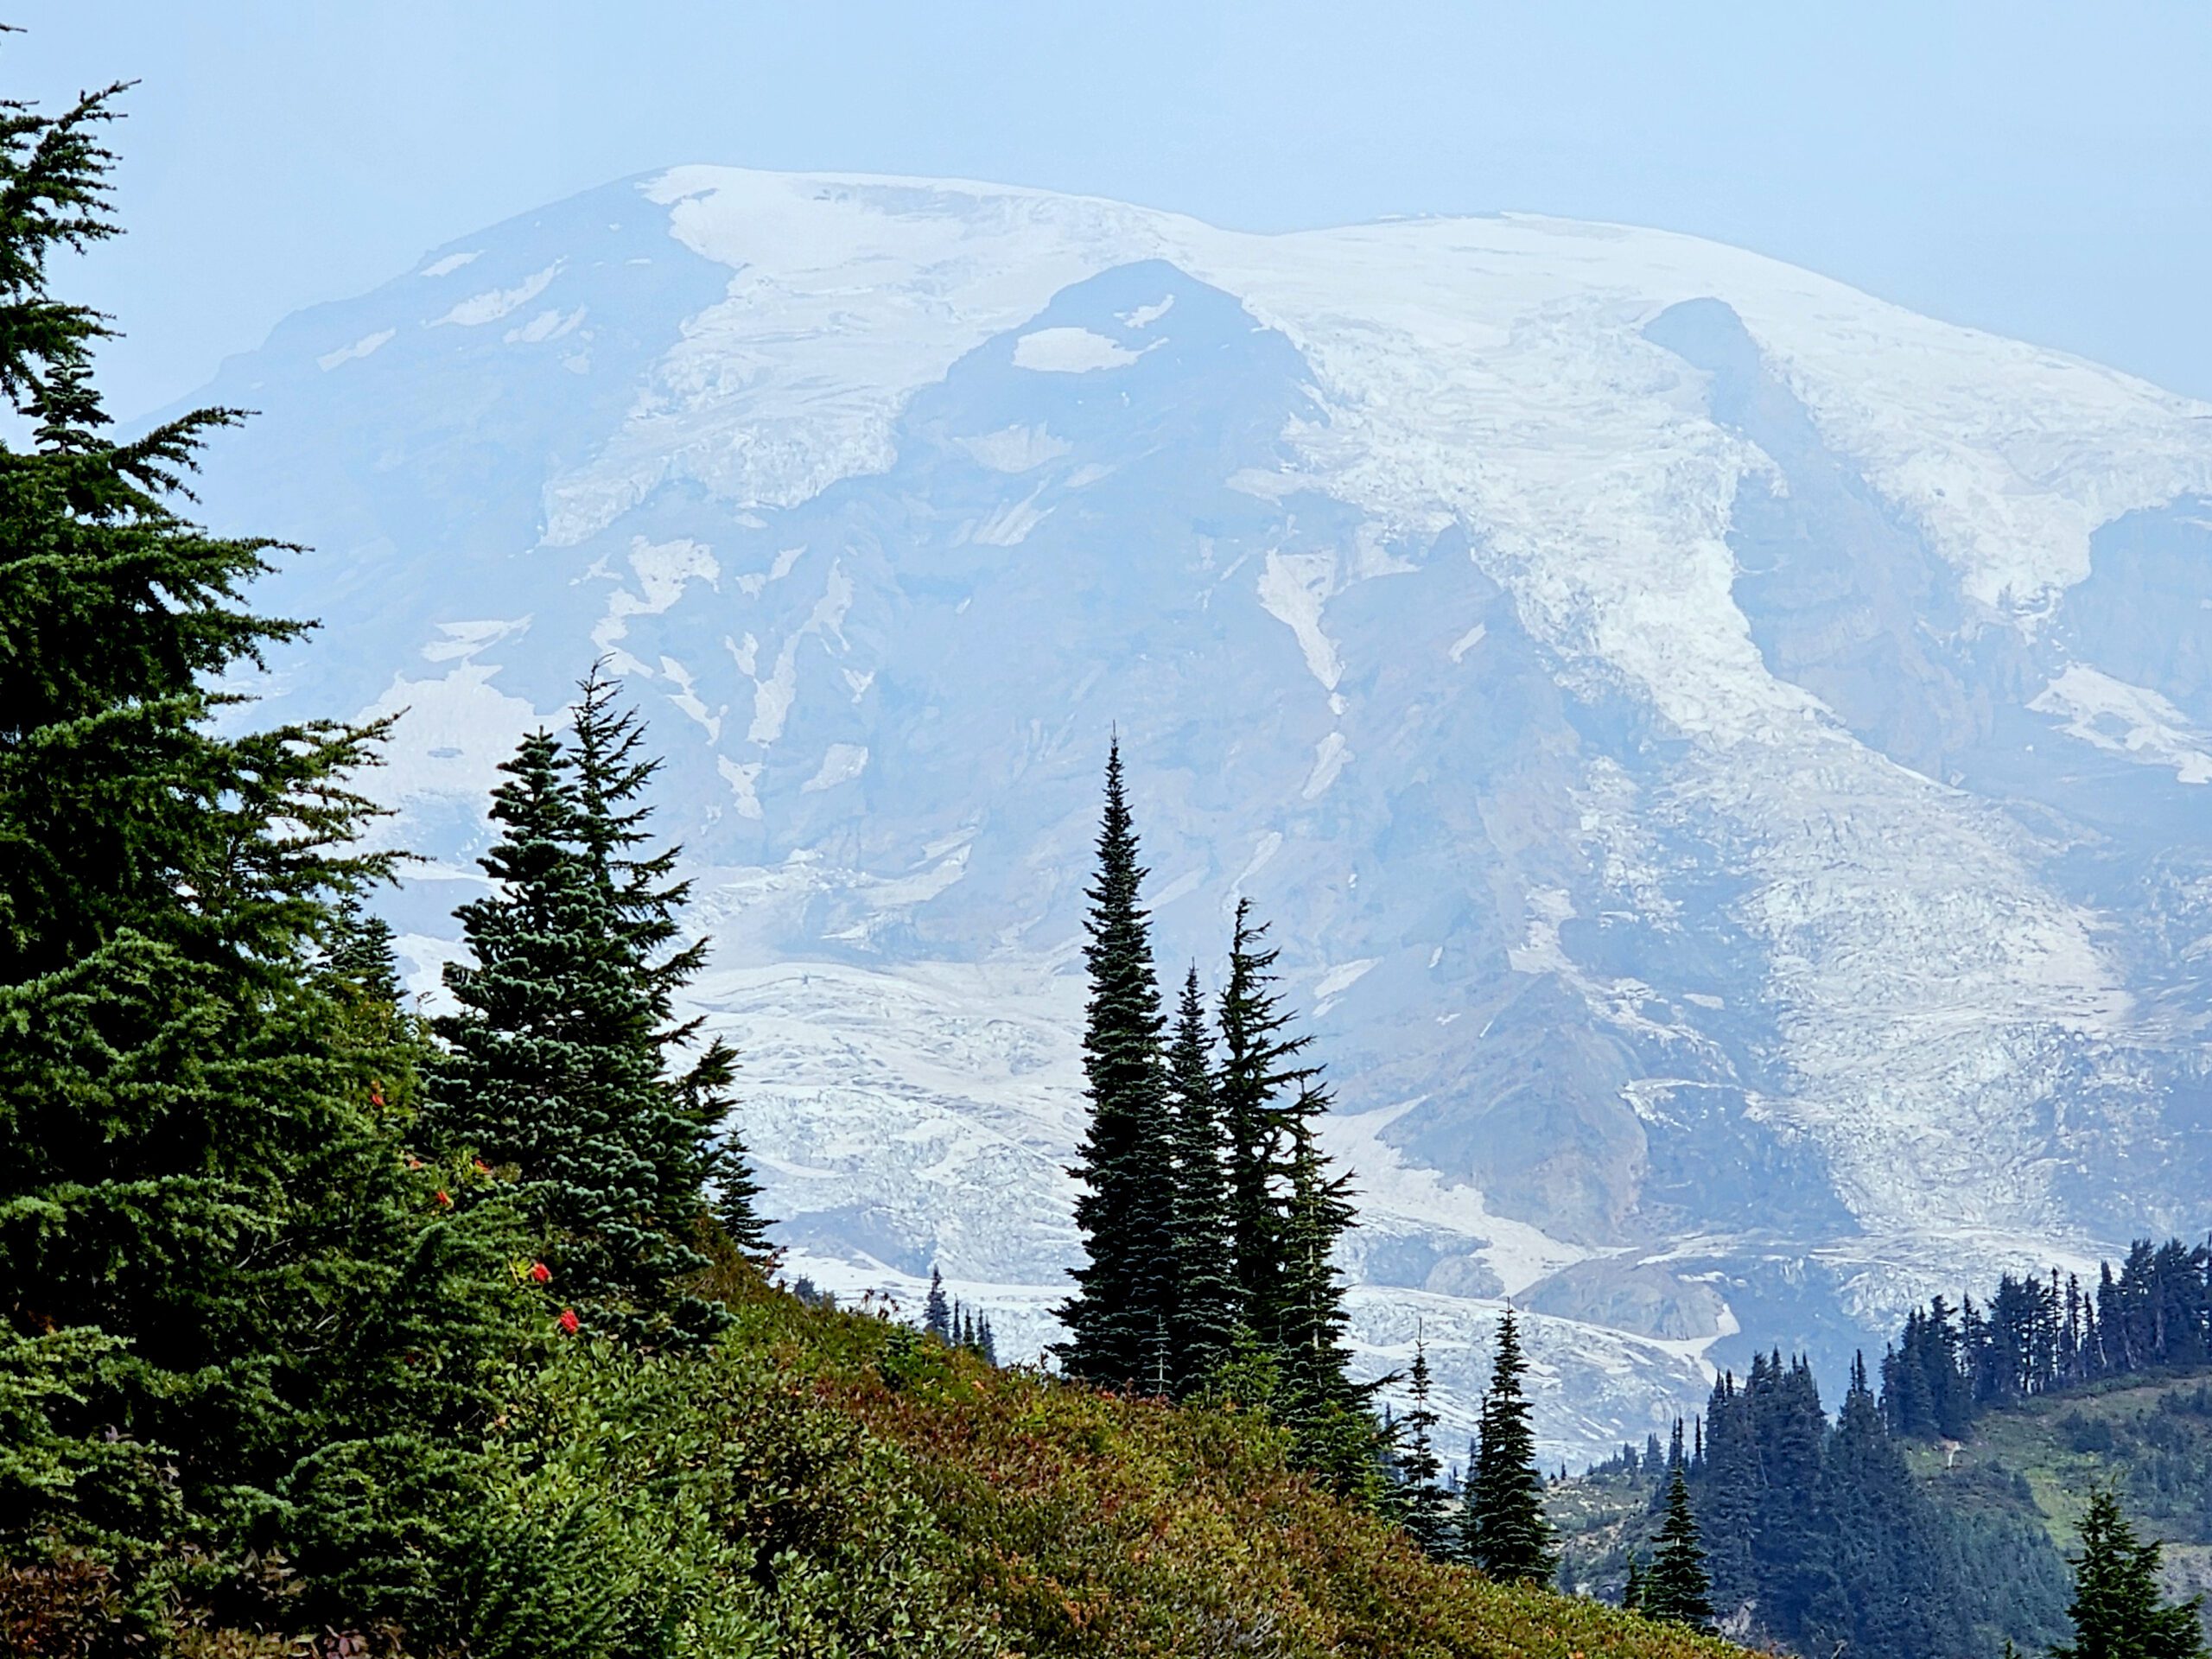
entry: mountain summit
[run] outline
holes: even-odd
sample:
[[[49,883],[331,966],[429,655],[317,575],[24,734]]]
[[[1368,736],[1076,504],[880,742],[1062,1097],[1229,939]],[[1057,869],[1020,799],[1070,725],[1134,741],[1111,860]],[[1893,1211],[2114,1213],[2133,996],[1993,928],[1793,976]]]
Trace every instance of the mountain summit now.
[[[400,840],[434,856],[394,907],[419,969],[451,952],[444,916],[469,889],[493,768],[602,653],[645,706],[719,952],[698,1001],[746,1055],[744,1124],[793,1267],[838,1288],[918,1289],[936,1263],[1015,1357],[1042,1345],[1073,1243],[1067,1165],[1080,1111],[1075,944],[1107,734],[1122,733],[1163,963],[1215,969],[1240,894],[1264,913],[1340,1093],[1332,1147],[1364,1195],[1348,1268],[1366,1359],[1401,1363],[1422,1327],[1447,1421],[1471,1421],[1499,1298],[1522,1308],[1547,1448],[1586,1454],[1663,1424],[1751,1344],[1808,1347],[1828,1374],[1927,1293],[2212,1223],[2212,409],[2069,357],[1923,319],[1795,268],[1676,234],[1509,215],[1252,236],[1107,201],[965,183],[684,168],[605,188],[457,242],[372,294],[291,317],[203,397],[268,413],[211,458],[208,514],[303,542],[269,601],[326,624],[313,653],[271,664],[279,708],[408,712],[380,780]]]

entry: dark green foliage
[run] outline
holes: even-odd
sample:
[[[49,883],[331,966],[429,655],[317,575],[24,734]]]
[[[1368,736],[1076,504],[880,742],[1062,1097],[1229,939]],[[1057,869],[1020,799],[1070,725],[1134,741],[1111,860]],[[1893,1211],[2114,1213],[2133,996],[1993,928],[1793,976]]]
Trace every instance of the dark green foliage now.
[[[1176,1273],[1173,1251],[1174,1168],[1161,1046],[1162,1018],[1146,916],[1137,900],[1144,877],[1116,741],[1109,749],[1085,950],[1090,989],[1083,1046],[1090,1116],[1072,1173],[1082,1185],[1074,1209],[1086,1259],[1072,1273],[1078,1291],[1058,1310],[1070,1335],[1055,1351],[1071,1375],[1105,1385],[1165,1393],[1179,1370],[1173,1354]]]
[[[928,1335],[949,1344],[953,1339],[950,1310],[943,1287],[940,1272],[933,1266],[928,1294],[925,1304],[924,1332]]]
[[[1235,914],[1227,982],[1221,995],[1219,1017],[1223,1056],[1216,1089],[1217,1103],[1226,1139],[1230,1232],[1242,1307],[1247,1322],[1261,1332],[1271,1332],[1277,1321],[1282,1289],[1278,1277],[1283,1252],[1276,1233],[1280,1222],[1274,1180],[1281,1113],[1278,1102],[1284,1090],[1302,1089],[1317,1073],[1297,1061],[1311,1038],[1287,1036],[1290,1018],[1273,988],[1278,950],[1264,946],[1266,925],[1252,921],[1249,901],[1240,897]]]
[[[512,1341],[505,1218],[495,1204],[454,1219],[435,1200],[442,1172],[406,1167],[401,1146],[404,1045],[350,1020],[351,1003],[388,990],[334,977],[317,942],[346,935],[349,896],[381,866],[351,845],[374,809],[355,787],[380,734],[321,722],[243,732],[242,697],[212,689],[306,630],[247,609],[239,595],[279,549],[266,541],[208,537],[178,514],[178,481],[226,411],[198,411],[124,445],[110,443],[85,353],[103,324],[46,291],[50,253],[105,234],[102,93],[51,122],[11,104],[0,115],[0,387],[34,428],[32,446],[0,457],[0,1552],[16,1565],[73,1544],[137,1618],[189,1558],[200,1589],[234,1580],[248,1549],[276,1545],[306,1570],[305,1618],[367,1610],[401,1618],[419,1603],[428,1550],[474,1488],[492,1363]]]
[[[1941,1296],[1910,1314],[1882,1365],[1881,1408],[1894,1431],[1917,1439],[1965,1439],[1979,1414],[2051,1392],[2087,1388],[2120,1376],[2200,1366],[2212,1357],[2212,1248],[2138,1240],[2120,1267],[2103,1264],[2094,1293],[2053,1268],[2046,1278],[2002,1276],[1986,1311],[1965,1297],[1955,1312]]]
[[[1649,1618],[1670,1620],[1703,1630],[1710,1622],[1713,1611],[1708,1595],[1710,1585],[1683,1467],[1675,1466],[1668,1485],[1663,1520],[1656,1541],[1649,1573],[1635,1583],[1635,1605]]]
[[[1490,1389],[1482,1404],[1475,1458],[1461,1513],[1462,1556],[1495,1580],[1548,1584],[1557,1568],[1557,1556],[1543,1503],[1543,1480],[1536,1463],[1529,1405],[1521,1385],[1526,1369],[1514,1312],[1509,1306],[1501,1320]]]
[[[2101,1490],[2092,1495],[2082,1529],[2082,1551],[2075,1560],[2075,1593],[2069,1611],[2075,1626],[2075,1641],[2052,1649],[2052,1659],[2204,1659],[2205,1650],[2196,1599],[2169,1605],[2159,1588],[2160,1544],[2139,1540],[2111,1492]]]
[[[686,1345],[714,1329],[717,1312],[681,1286],[704,1262],[690,1243],[702,1209],[700,1128],[681,1089],[663,1079],[662,1007],[606,867],[588,850],[586,821],[558,743],[543,730],[524,738],[493,800],[500,839],[480,861],[496,889],[457,912],[472,962],[448,965],[447,983],[461,1009],[435,1022],[447,1049],[437,1059],[423,1125],[437,1142],[512,1175],[515,1196],[541,1235],[557,1292],[590,1327],[639,1346]]]
[[[699,1045],[700,1020],[676,1020],[673,998],[703,967],[709,942],[702,938],[678,946],[690,884],[672,875],[682,849],[673,844],[649,852],[647,788],[663,763],[645,751],[645,731],[633,709],[620,705],[620,684],[596,663],[582,683],[572,712],[569,756],[573,772],[578,846],[609,906],[612,931],[648,1009],[661,1059],[664,1103],[652,1120],[651,1142],[660,1224],[671,1236],[683,1237],[696,1222],[702,1187],[710,1191],[712,1212],[726,1235],[754,1261],[772,1255],[747,1154],[729,1118],[737,1055],[720,1037]]]
[[[1231,1232],[1229,1192],[1224,1164],[1224,1140],[1216,1096],[1206,1014],[1195,966],[1186,975],[1166,1071],[1173,1127],[1175,1259],[1180,1278],[1176,1298],[1175,1352],[1178,1395],[1185,1395],[1202,1386],[1229,1351],[1243,1314]]]
[[[1401,1423],[1395,1464],[1400,1486],[1398,1499],[1407,1530],[1424,1552],[1435,1558],[1449,1558],[1457,1554],[1457,1539],[1447,1516],[1447,1496],[1440,1482],[1441,1465],[1433,1440],[1439,1420],[1431,1403],[1431,1375],[1426,1357],[1425,1343],[1417,1336],[1414,1358],[1408,1374],[1410,1406]]]

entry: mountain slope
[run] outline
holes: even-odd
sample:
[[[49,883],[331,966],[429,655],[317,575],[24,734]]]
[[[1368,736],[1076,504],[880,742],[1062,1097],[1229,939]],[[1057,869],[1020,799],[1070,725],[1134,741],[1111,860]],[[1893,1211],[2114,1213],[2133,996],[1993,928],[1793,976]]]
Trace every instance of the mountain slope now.
[[[912,1290],[936,1261],[1019,1351],[1041,1342],[1069,1249],[1065,1165],[1079,1107],[1071,976],[1098,769],[1110,725],[1126,741],[1165,962],[1217,964],[1236,895],[1259,902],[1341,1087],[1333,1148],[1356,1169],[1368,1219],[1351,1256],[1362,1347],[1381,1367],[1427,1330],[1450,1421],[1471,1421],[1498,1296],[1529,1307],[1547,1444],[1585,1456],[1667,1422],[1745,1343],[1809,1345],[1827,1370],[1928,1290],[2204,1224],[2212,862],[2196,839],[2212,775],[2212,411],[2082,362],[1933,322],[1755,256],[1664,233],[1522,218],[1419,221],[1256,238],[1114,203],[986,186],[686,168],[595,191],[455,244],[376,293],[293,317],[208,392],[272,416],[215,458],[210,512],[313,543],[276,598],[327,624],[313,658],[275,664],[280,701],[407,715],[385,782],[401,837],[435,856],[399,910],[419,967],[439,959],[496,760],[605,652],[647,705],[721,950],[700,1002],[747,1053],[746,1122],[797,1263],[824,1283]]]

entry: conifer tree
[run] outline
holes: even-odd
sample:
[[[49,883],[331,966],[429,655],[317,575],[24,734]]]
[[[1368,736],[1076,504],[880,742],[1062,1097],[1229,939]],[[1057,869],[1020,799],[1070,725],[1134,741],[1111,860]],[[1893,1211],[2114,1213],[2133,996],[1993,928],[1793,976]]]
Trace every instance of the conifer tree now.
[[[924,1330],[926,1334],[949,1344],[954,1340],[950,1311],[943,1287],[940,1271],[933,1265],[930,1287],[925,1302]]]
[[[1631,1547],[1628,1554],[1621,1605],[1624,1611],[1640,1611],[1643,1609],[1645,1580],[1639,1553]]]
[[[1242,1311],[1230,1227],[1229,1190],[1223,1162],[1224,1136],[1216,1099],[1209,1033],[1197,969],[1192,965],[1186,976],[1167,1062],[1167,1091],[1173,1115],[1175,1258],[1180,1281],[1177,1290],[1175,1340],[1179,1395],[1187,1395],[1203,1385],[1226,1357],[1233,1344]]]
[[[1253,921],[1249,900],[1240,898],[1235,913],[1227,982],[1221,995],[1219,1014],[1223,1055],[1216,1096],[1226,1139],[1230,1233],[1243,1314],[1248,1325],[1264,1337],[1272,1337],[1279,1322],[1282,1252],[1274,1177],[1283,1114],[1277,1102],[1284,1090],[1302,1088],[1315,1074],[1297,1060],[1311,1039],[1285,1035],[1291,1020],[1273,988],[1278,951],[1264,944],[1266,925]]]
[[[1433,1439],[1439,1420],[1431,1402],[1432,1382],[1423,1340],[1417,1333],[1414,1357],[1408,1372],[1409,1409],[1402,1421],[1402,1449],[1398,1459],[1406,1529],[1425,1553],[1440,1559],[1455,1553],[1456,1541],[1446,1515],[1446,1495],[1440,1481],[1440,1464]]]
[[[435,1022],[448,1051],[437,1060],[425,1128],[442,1142],[513,1173],[520,1202],[543,1232],[556,1279],[585,1324],[634,1346],[663,1347],[696,1343],[727,1316],[679,1286],[703,1261],[688,1241],[701,1199],[693,1186],[689,1217],[671,1183],[683,1173],[670,1090],[663,1083],[658,1012],[598,872],[582,849],[577,803],[556,740],[543,730],[524,738],[493,800],[501,837],[480,861],[498,887],[457,912],[472,963],[448,964],[445,979],[461,1010]]]
[[[1082,1186],[1074,1211],[1086,1258],[1072,1273],[1077,1292],[1058,1310],[1070,1336],[1054,1350],[1071,1374],[1097,1383],[1164,1391],[1178,1370],[1172,1351],[1176,1319],[1173,1244],[1174,1171],[1160,1042],[1163,1023],[1146,914],[1137,901],[1144,877],[1116,740],[1109,749],[1085,953],[1090,986],[1084,1048],[1090,1117],[1073,1172]]]
[[[676,1020],[673,1000],[705,965],[706,939],[679,946],[682,912],[690,895],[690,882],[672,876],[682,849],[672,844],[650,852],[648,787],[663,763],[645,750],[645,732],[634,710],[619,703],[622,685],[597,662],[581,683],[572,712],[569,763],[573,775],[576,844],[606,903],[610,932],[649,1014],[659,1057],[661,1106],[639,1121],[630,1133],[653,1163],[655,1210],[664,1232],[687,1240],[699,1218],[702,1189],[711,1196],[708,1207],[726,1236],[747,1257],[761,1262],[772,1255],[758,1201],[760,1191],[741,1139],[730,1118],[736,1054],[719,1036],[699,1046],[700,1019]]]
[[[1558,1567],[1551,1529],[1543,1507],[1543,1480],[1535,1461],[1534,1439],[1521,1380],[1526,1370],[1514,1312],[1509,1306],[1501,1321],[1491,1385],[1482,1404],[1474,1464],[1461,1514],[1463,1556],[1493,1579],[1548,1584]]]
[[[1663,1520],[1656,1541],[1650,1571],[1640,1586],[1639,1610],[1650,1618],[1675,1621],[1701,1630],[1710,1623],[1713,1612],[1709,1599],[1710,1586],[1683,1467],[1678,1464],[1673,1469],[1667,1492]]]
[[[98,1549],[135,1586],[155,1548],[188,1535],[212,1573],[250,1545],[281,1548],[308,1585],[307,1617],[412,1618],[420,1580],[404,1561],[467,1501],[496,1360],[513,1335],[502,1266],[510,1236],[493,1205],[456,1219],[435,1202],[436,1173],[407,1168],[398,1113],[378,1105],[379,1055],[351,1038],[321,950],[346,896],[380,871],[354,844],[374,810],[353,783],[373,760],[382,730],[315,722],[248,730],[245,694],[215,689],[308,630],[250,610],[239,595],[274,563],[275,543],[209,536],[181,516],[181,480],[229,410],[200,410],[117,444],[92,379],[90,348],[109,331],[99,314],[51,294],[48,260],[111,234],[101,124],[112,118],[111,88],[51,118],[0,104],[0,386],[29,442],[0,448],[0,1401],[7,1401],[6,1464],[31,1446],[44,1472],[4,1495],[0,1552],[40,1540]]]
[[[1356,1212],[1349,1199],[1349,1175],[1326,1172],[1315,1137],[1312,1120],[1326,1108],[1327,1097],[1316,1081],[1307,1082],[1284,1117],[1284,1135],[1290,1150],[1283,1181],[1287,1190],[1275,1230],[1277,1301],[1274,1339],[1281,1351],[1286,1376],[1294,1393],[1313,1401],[1351,1408],[1360,1404],[1373,1389],[1357,1387],[1349,1379],[1350,1354],[1342,1339],[1350,1322],[1343,1301],[1343,1287],[1334,1265],[1334,1250],[1342,1234],[1356,1224]]]
[[[2159,1585],[2162,1545],[2139,1540],[2109,1489],[2093,1492],[2082,1529],[2082,1552],[2075,1559],[2075,1590],[2069,1614],[2075,1626],[2075,1641],[2052,1649],[2052,1659],[2205,1659],[2198,1598],[2174,1605],[2165,1601]]]

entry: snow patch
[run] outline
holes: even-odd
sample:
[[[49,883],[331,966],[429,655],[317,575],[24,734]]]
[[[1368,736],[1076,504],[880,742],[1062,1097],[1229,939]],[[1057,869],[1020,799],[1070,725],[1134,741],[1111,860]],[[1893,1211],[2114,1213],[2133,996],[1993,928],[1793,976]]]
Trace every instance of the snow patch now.
[[[2191,785],[2212,784],[2212,735],[2194,728],[2181,710],[2157,691],[2124,683],[2083,664],[2070,664],[2027,707],[2061,719],[2066,733],[2098,748],[2125,755],[2139,763],[2172,768],[2180,782]]]
[[[1052,435],[1043,424],[1034,426],[1014,425],[986,435],[957,440],[962,449],[986,468],[1003,474],[1018,474],[1072,452],[1072,443]]]
[[[527,323],[509,330],[503,335],[503,344],[537,343],[563,337],[579,327],[586,314],[586,307],[579,306],[564,315],[556,307],[541,311]]]
[[[802,786],[802,793],[812,793],[828,790],[858,779],[865,771],[870,753],[865,746],[838,743],[828,747],[815,776]]]
[[[1256,591],[1263,608],[1294,631],[1309,671],[1325,690],[1333,693],[1342,675],[1342,662],[1336,645],[1321,626],[1322,606],[1333,589],[1336,569],[1335,556],[1329,553],[1285,554],[1274,550],[1268,554]]]
[[[1301,798],[1311,800],[1318,798],[1334,783],[1351,755],[1345,739],[1340,732],[1332,731],[1323,737],[1317,745],[1314,764],[1301,790]]]
[[[443,257],[423,269],[418,275],[426,278],[442,277],[468,264],[480,256],[482,250],[474,250],[450,254]]]
[[[350,345],[321,355],[315,359],[319,368],[327,372],[346,362],[365,358],[379,349],[395,337],[396,329],[386,328],[361,337]]]
[[[500,319],[540,296],[565,266],[565,259],[558,260],[512,288],[486,291],[459,302],[429,326],[478,327]]]
[[[1033,372],[1079,373],[1120,367],[1135,361],[1162,341],[1154,341],[1135,352],[1107,337],[1077,327],[1055,327],[1021,335],[1016,341],[1013,359],[1014,366]]]

